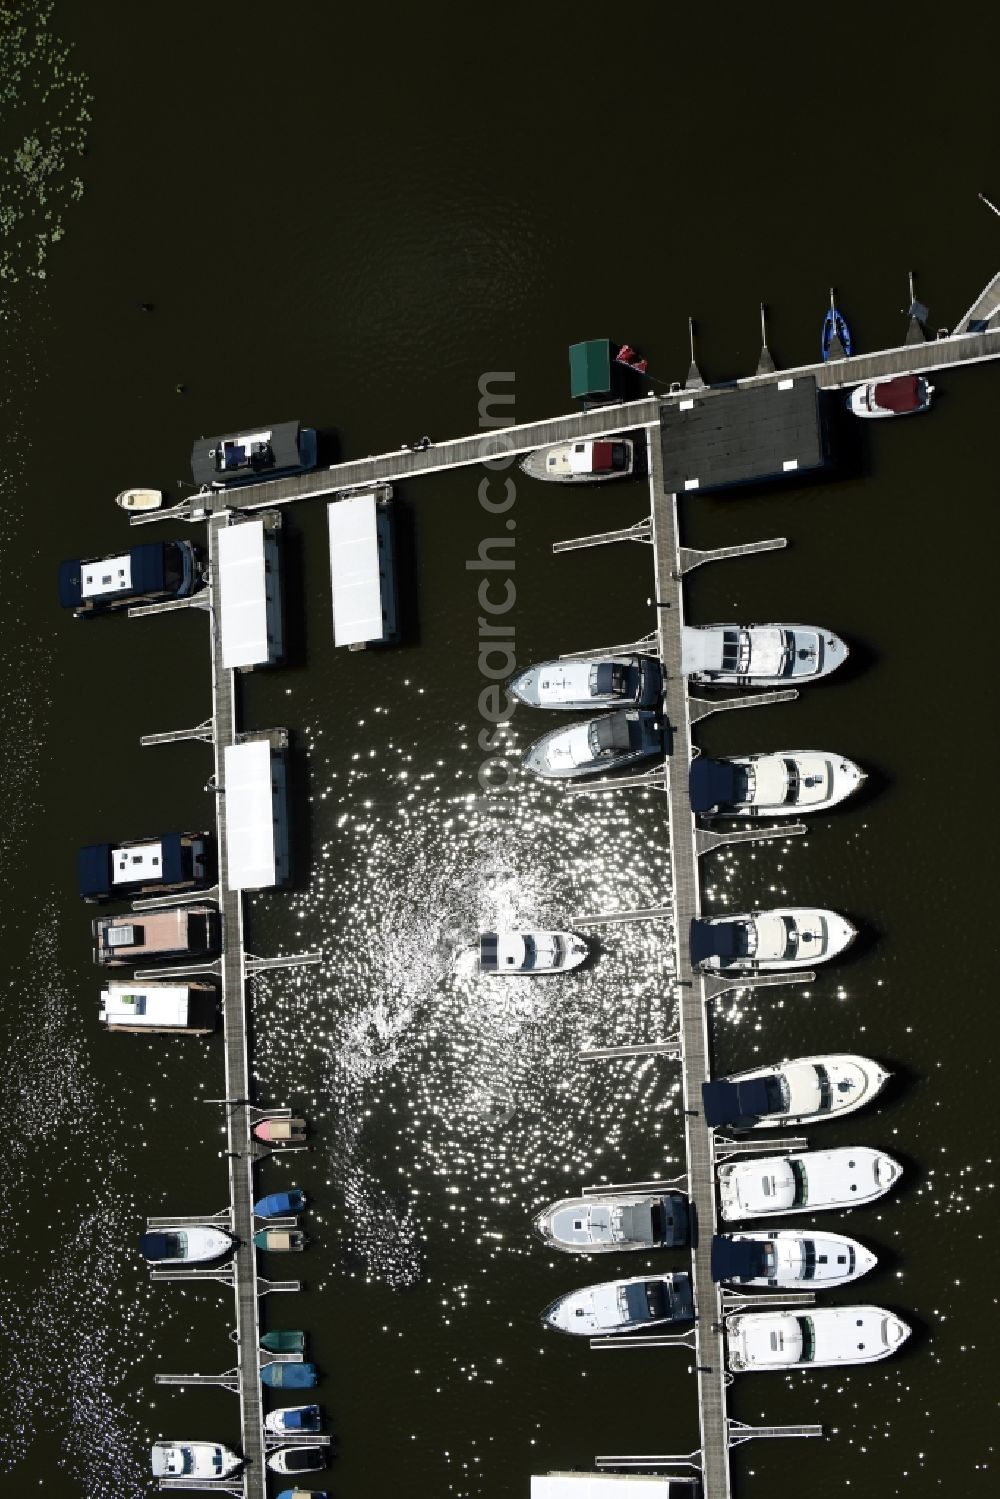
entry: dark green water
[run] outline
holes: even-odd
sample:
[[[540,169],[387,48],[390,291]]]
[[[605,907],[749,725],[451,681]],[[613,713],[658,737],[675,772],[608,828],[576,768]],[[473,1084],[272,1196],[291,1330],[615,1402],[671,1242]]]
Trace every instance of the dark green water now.
[[[123,544],[118,489],[185,477],[191,437],[251,420],[296,417],[333,430],[345,457],[476,429],[481,375],[510,370],[519,421],[567,408],[566,343],[603,334],[638,344],[658,378],[684,377],[687,314],[697,315],[703,373],[719,380],[754,368],[762,297],[780,362],[812,359],[831,280],[863,348],[897,339],[910,265],[937,324],[954,321],[999,264],[1000,225],[974,197],[995,191],[996,107],[970,85],[966,34],[866,15],[847,68],[827,76],[828,22],[800,11],[692,16],[588,7],[405,14],[180,3],[154,12],[112,0],[98,14],[59,5],[17,78],[7,34],[3,152],[63,130],[50,172],[31,154],[5,173],[5,200],[26,212],[7,227],[2,462],[4,998],[0,1082],[8,1145],[0,1187],[0,1467],[7,1489],[100,1499],[141,1493],[155,1435],[239,1439],[231,1395],[156,1390],[154,1372],[219,1371],[231,1362],[229,1294],[150,1286],[131,1249],[144,1213],[212,1211],[224,1202],[222,1046],[102,1035],[85,912],[74,895],[74,853],[81,841],[203,823],[211,814],[204,746],[140,751],[140,733],[199,722],[208,709],[208,655],[201,615],[77,625],[55,608],[56,562]],[[260,1098],[300,1106],[316,1124],[314,1152],[264,1179],[304,1185],[316,1200],[303,1296],[265,1302],[268,1324],[309,1327],[338,1455],[326,1485],[338,1493],[518,1499],[533,1472],[590,1464],[595,1452],[688,1451],[698,1444],[693,1378],[686,1353],[596,1354],[541,1334],[537,1311],[594,1270],[541,1252],[528,1226],[539,1205],[587,1181],[681,1170],[678,1075],[668,1062],[596,1068],[577,1059],[582,1045],[663,1035],[673,1022],[665,931],[612,928],[582,976],[541,986],[480,982],[456,955],[482,924],[663,900],[669,886],[668,833],[660,797],[564,800],[523,781],[488,824],[471,807],[480,760],[477,578],[463,564],[496,528],[477,503],[478,474],[458,472],[399,492],[411,628],[406,646],[380,656],[332,651],[323,504],[287,514],[289,667],[244,684],[244,723],[294,730],[299,877],[293,891],[252,901],[248,944],[259,953],[322,945],[324,967],[271,977],[253,991]],[[794,705],[710,720],[700,738],[707,750],[829,746],[872,770],[865,797],[789,843],[712,861],[705,870],[711,910],[787,899],[841,907],[863,926],[858,952],[804,994],[763,991],[712,1016],[718,1068],[828,1047],[877,1055],[898,1073],[882,1107],[822,1133],[822,1142],[884,1145],[908,1166],[902,1190],[844,1224],[882,1255],[857,1296],[894,1306],[917,1330],[900,1359],[864,1370],[734,1384],[732,1413],[752,1422],[823,1421],[826,1442],[748,1445],[733,1459],[737,1493],[989,1494],[995,1425],[994,988],[988,916],[996,879],[992,778],[996,367],[941,376],[932,415],[867,432],[859,466],[828,484],[685,504],[685,539],[699,546],[785,534],[789,550],[694,575],[689,617],[816,620],[852,641],[850,668]],[[652,624],[649,551],[627,546],[553,559],[551,541],[640,518],[648,501],[641,485],[567,496],[523,480],[516,503],[517,660],[641,636]],[[913,48],[934,68],[934,112],[915,108]],[[513,722],[520,747],[548,724],[521,711]],[[37,233],[65,229],[40,264]],[[71,122],[87,132],[87,157],[75,157]]]

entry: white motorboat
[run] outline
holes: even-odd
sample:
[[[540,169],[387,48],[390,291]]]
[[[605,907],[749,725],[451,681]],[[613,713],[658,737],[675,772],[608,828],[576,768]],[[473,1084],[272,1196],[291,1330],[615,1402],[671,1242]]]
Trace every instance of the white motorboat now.
[[[692,965],[704,971],[729,973],[791,970],[829,961],[846,949],[856,936],[856,930],[847,919],[833,911],[821,908],[792,907],[714,918],[696,918],[691,922],[690,945]]]
[[[820,751],[781,751],[720,759],[696,756],[689,770],[689,790],[692,809],[699,816],[743,818],[791,816],[827,810],[848,798],[867,778],[859,766],[848,758]]]
[[[711,1268],[713,1281],[743,1288],[796,1288],[818,1289],[837,1286],[861,1277],[878,1264],[876,1256],[856,1240],[841,1235],[782,1230],[753,1234],[738,1233],[712,1237]]]
[[[740,1312],[726,1318],[728,1365],[733,1372],[798,1369],[874,1362],[895,1353],[910,1334],[910,1328],[891,1312],[873,1305],[814,1308],[800,1314],[788,1311]]]
[[[581,440],[554,445],[531,452],[521,460],[520,467],[528,476],[546,481],[568,483],[596,483],[629,476],[633,470],[634,454],[632,439],[624,438]]]
[[[148,511],[157,509],[162,506],[164,498],[164,492],[155,488],[128,488],[117,495],[116,504],[125,511]]]
[[[862,1146],[727,1160],[718,1167],[720,1214],[724,1221],[833,1208],[849,1208],[873,1201],[886,1193],[899,1180],[903,1169],[890,1155],[874,1149]]]
[[[220,1444],[201,1441],[158,1441],[152,1446],[151,1465],[153,1477],[163,1478],[224,1479],[241,1467],[242,1459],[230,1450]]]
[[[297,1445],[280,1448],[268,1456],[267,1465],[272,1471],[282,1474],[294,1474],[321,1470],[327,1468],[329,1461],[328,1449],[319,1445]]]
[[[665,1324],[692,1320],[694,1315],[690,1275],[682,1272],[655,1276],[645,1276],[593,1285],[568,1294],[553,1302],[542,1314],[543,1326],[572,1335],[595,1337],[641,1330]]]
[[[652,710],[625,709],[550,732],[534,742],[523,755],[525,768],[544,778],[561,779],[612,771],[664,753],[664,729],[659,715]]]
[[[891,1075],[873,1060],[854,1054],[822,1054],[788,1060],[776,1065],[753,1069],[702,1084],[702,1097],[705,1122],[711,1129],[723,1126],[745,1129],[756,1129],[816,1122],[846,1115],[870,1102],[881,1090]]]
[[[747,687],[778,687],[792,683],[799,685],[827,676],[846,660],[849,651],[844,641],[831,632],[800,624],[770,624],[750,626],[726,623],[698,627],[682,626],[682,670],[690,681],[707,685]]]
[[[171,1228],[142,1234],[139,1240],[140,1252],[149,1264],[190,1264],[214,1261],[233,1252],[237,1240],[229,1233],[213,1226],[195,1226]]]
[[[866,419],[878,419],[920,413],[930,408],[934,387],[924,376],[901,375],[888,380],[868,382],[852,390],[847,400],[848,409],[856,416]]]
[[[659,661],[643,656],[613,656],[594,660],[570,659],[544,662],[531,667],[514,677],[507,686],[512,696],[529,706],[567,710],[581,710],[630,706],[646,708],[658,705],[662,688],[662,677]]]
[[[521,974],[540,975],[564,972],[578,967],[589,955],[589,946],[585,940],[572,932],[541,930],[504,930],[479,934],[479,967],[481,972],[492,974]]]
[[[586,1254],[683,1247],[689,1239],[689,1217],[687,1199],[683,1193],[672,1189],[656,1192],[615,1193],[559,1200],[534,1218],[535,1231],[546,1245],[562,1251]]]
[[[279,1436],[290,1433],[299,1434],[317,1434],[322,1428],[322,1413],[319,1405],[310,1404],[297,1406],[282,1407],[267,1414],[264,1424],[266,1432]]]

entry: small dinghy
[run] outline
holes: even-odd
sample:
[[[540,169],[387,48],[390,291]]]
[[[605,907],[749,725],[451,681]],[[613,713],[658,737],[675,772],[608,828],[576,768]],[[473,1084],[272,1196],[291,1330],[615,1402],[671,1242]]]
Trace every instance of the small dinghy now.
[[[877,1265],[877,1257],[855,1239],[827,1233],[780,1230],[753,1234],[737,1233],[713,1237],[711,1244],[711,1271],[713,1281],[741,1288],[796,1288],[819,1289],[840,1285],[863,1276]]]
[[[260,1337],[260,1349],[273,1353],[286,1353],[304,1354],[306,1345],[306,1333],[299,1330],[272,1330]],[[274,1230],[263,1230],[262,1232],[274,1232]]]
[[[694,1315],[690,1275],[682,1272],[656,1276],[645,1276],[593,1285],[568,1294],[553,1302],[542,1314],[543,1326],[571,1335],[596,1337],[643,1330],[669,1323],[691,1321]]]
[[[116,504],[125,511],[151,511],[161,507],[164,499],[164,492],[156,489],[139,487],[126,489],[117,495]]]
[[[257,1217],[266,1218],[294,1215],[304,1210],[307,1201],[306,1194],[300,1189],[294,1188],[287,1191],[271,1194],[259,1200],[254,1204],[253,1211]]]
[[[318,1374],[314,1364],[306,1362],[270,1362],[261,1367],[260,1374],[262,1383],[271,1389],[302,1389],[314,1387],[318,1381]]]
[[[257,1250],[272,1252],[299,1252],[305,1249],[307,1241],[305,1233],[298,1229],[265,1228],[254,1233],[254,1243]]]
[[[479,967],[481,973],[545,975],[568,971],[580,965],[588,957],[589,947],[585,940],[571,932],[540,930],[481,932],[479,942]]]
[[[834,291],[831,287],[830,296],[830,306],[824,317],[821,335],[821,353],[823,361],[851,356],[853,351],[851,332],[846,320],[836,307]]]
[[[733,1372],[802,1369],[877,1361],[893,1354],[909,1336],[911,1330],[902,1320],[879,1306],[816,1307],[800,1315],[790,1311],[740,1312],[725,1319],[729,1367]]]
[[[321,1409],[317,1404],[286,1407],[269,1413],[265,1419],[265,1430],[279,1436],[286,1433],[305,1434],[316,1434],[321,1430],[322,1420]]]
[[[155,1265],[164,1264],[190,1264],[214,1261],[233,1252],[236,1242],[232,1235],[219,1228],[206,1226],[200,1227],[176,1228],[142,1234],[139,1240],[139,1250],[148,1263]]]
[[[253,1128],[252,1133],[254,1138],[273,1147],[281,1147],[303,1142],[307,1135],[307,1125],[304,1119],[292,1117],[283,1117],[260,1120]]]

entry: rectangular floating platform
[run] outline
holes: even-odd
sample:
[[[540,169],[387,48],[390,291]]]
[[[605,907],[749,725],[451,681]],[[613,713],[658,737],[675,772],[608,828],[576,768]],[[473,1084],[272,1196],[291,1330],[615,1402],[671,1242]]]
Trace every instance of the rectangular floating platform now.
[[[809,472],[825,465],[828,455],[825,426],[816,380],[807,374],[746,388],[713,388],[691,393],[662,408],[660,421],[665,490],[679,495],[694,490],[709,490]]]

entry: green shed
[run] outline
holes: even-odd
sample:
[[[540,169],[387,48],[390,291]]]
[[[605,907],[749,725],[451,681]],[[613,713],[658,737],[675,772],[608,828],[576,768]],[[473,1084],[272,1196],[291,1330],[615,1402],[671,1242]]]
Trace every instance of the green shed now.
[[[571,394],[574,399],[605,399],[612,395],[612,345],[609,339],[595,339],[571,345],[569,351]]]

